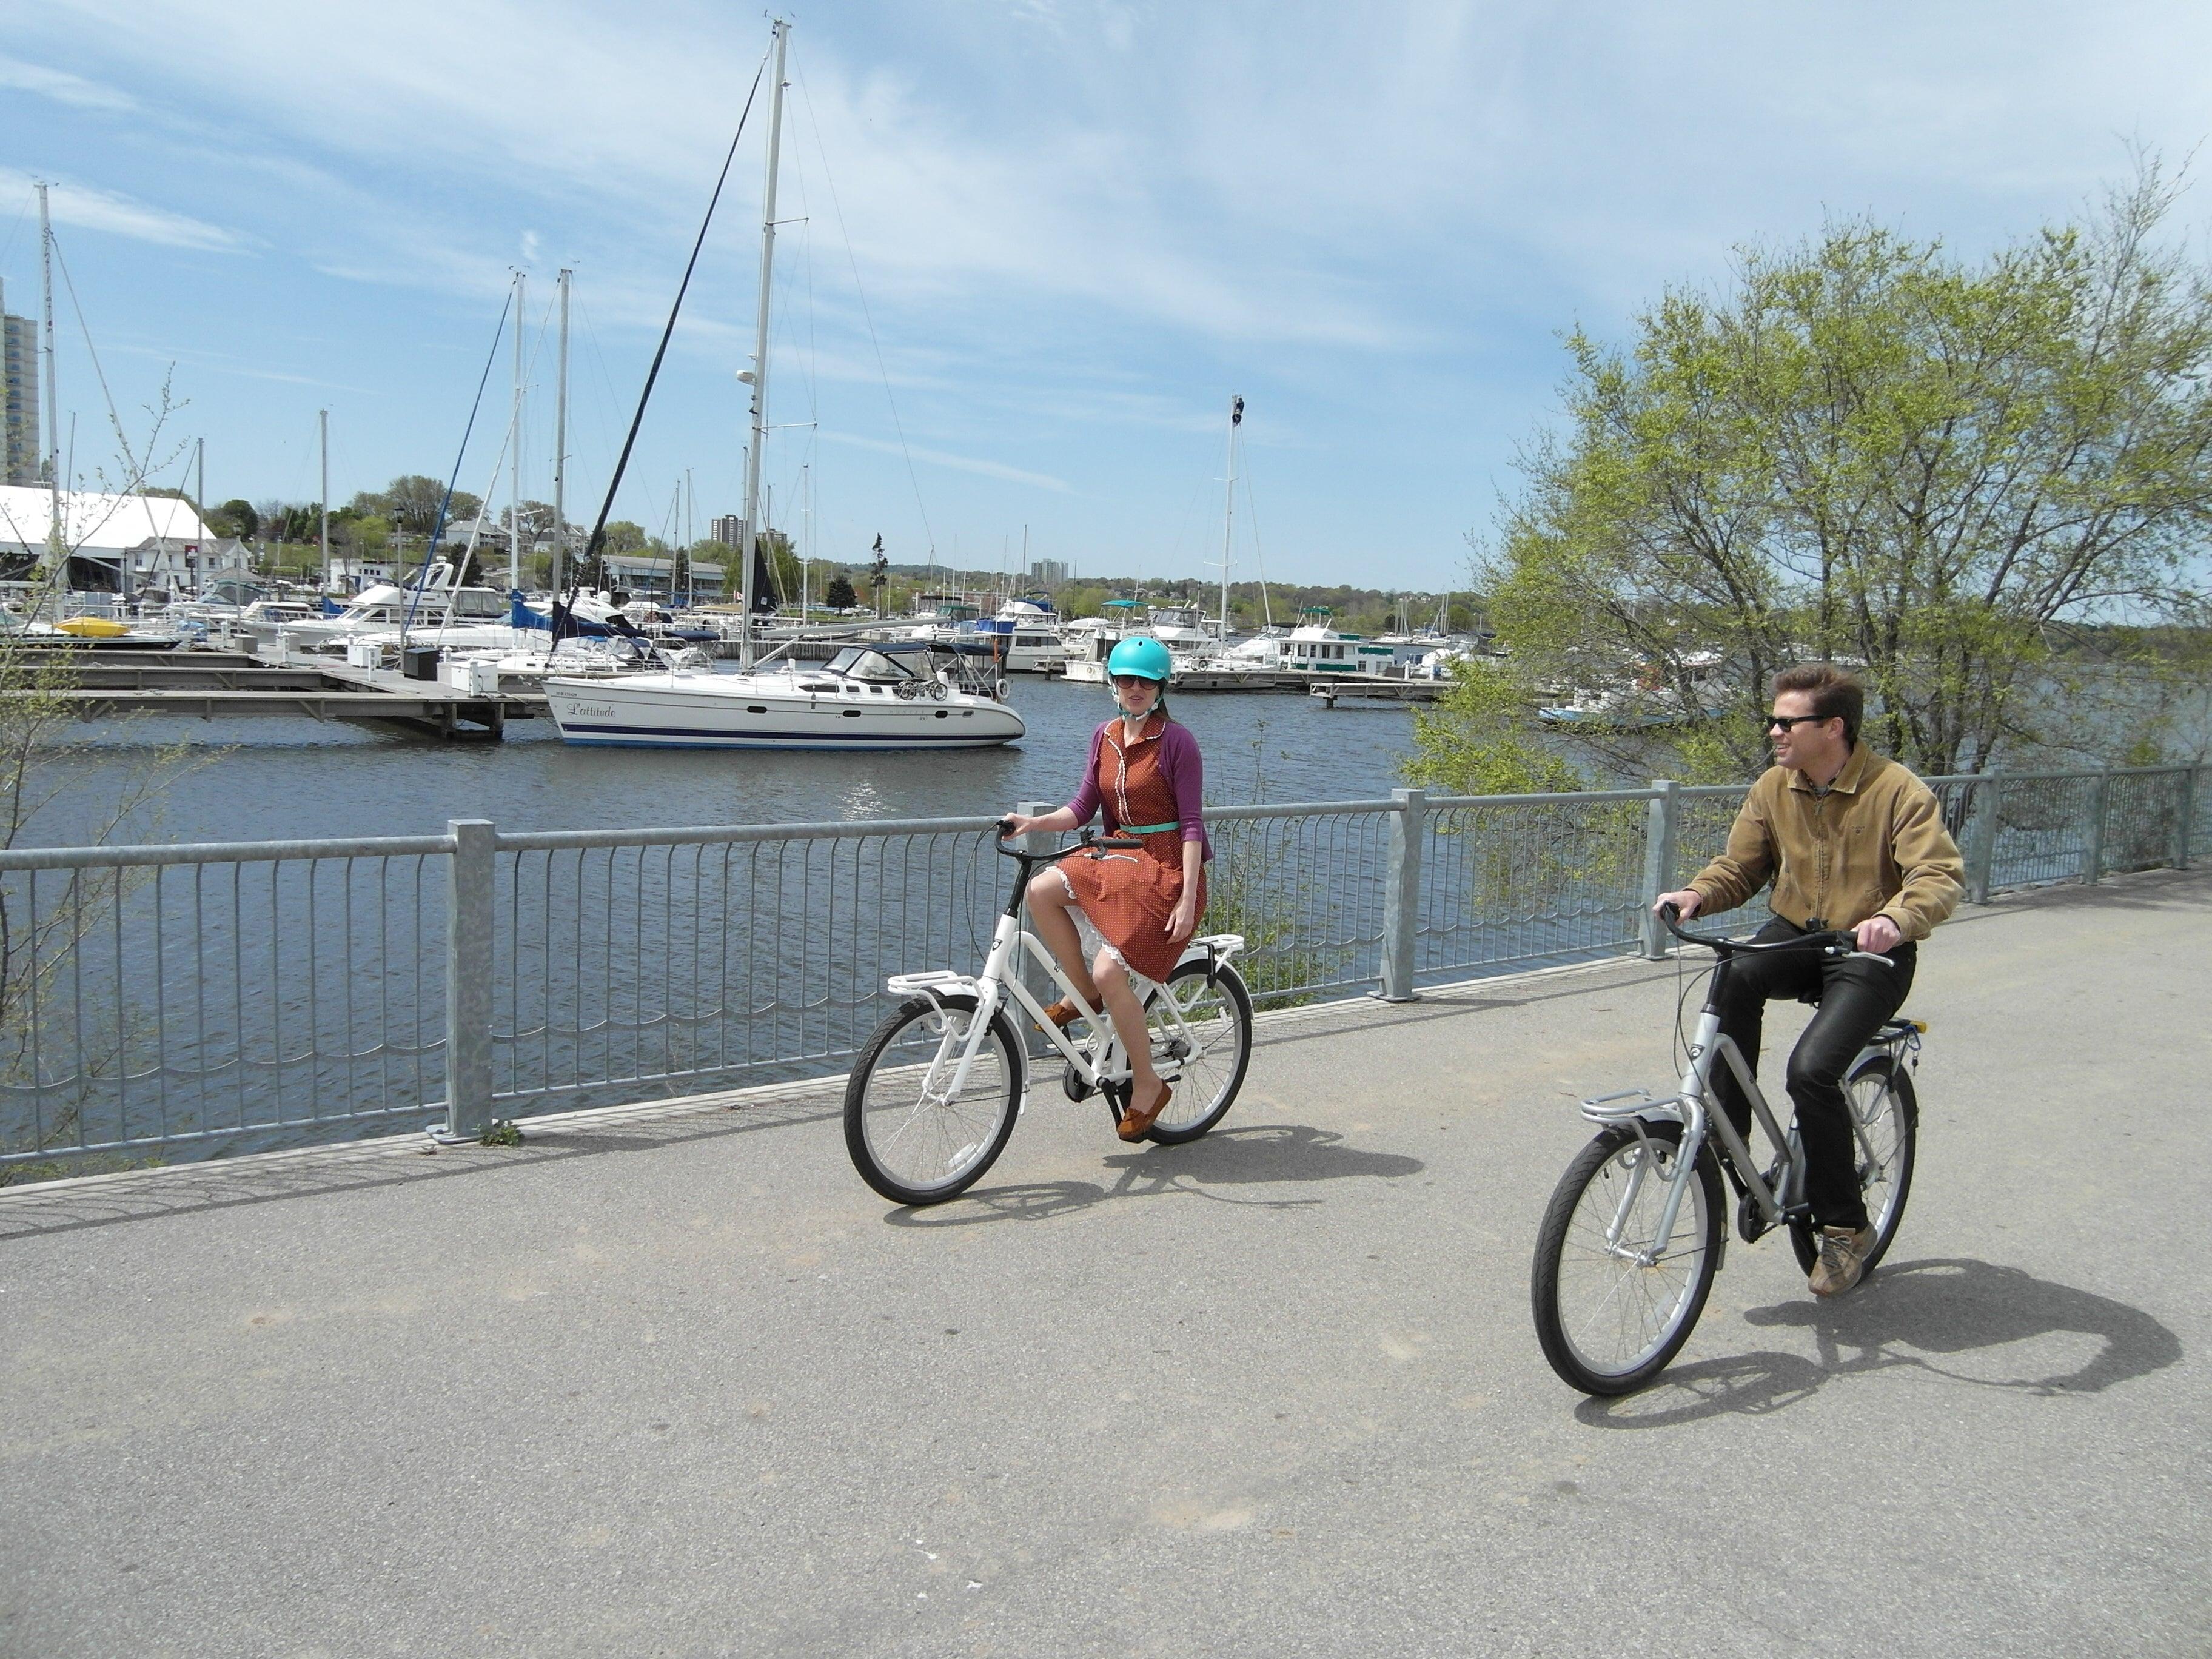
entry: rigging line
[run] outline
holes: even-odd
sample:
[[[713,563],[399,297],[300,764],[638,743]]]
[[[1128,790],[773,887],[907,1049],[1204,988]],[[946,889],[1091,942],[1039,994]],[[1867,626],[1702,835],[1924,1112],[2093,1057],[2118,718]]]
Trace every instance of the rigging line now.
[[[740,116],[740,119],[715,185],[639,399],[639,403],[583,556],[583,563],[589,566],[599,557],[604,540],[605,523],[613,501],[619,488],[702,248],[769,59],[764,55]],[[571,595],[578,591],[572,571]]]
[[[133,477],[143,484],[144,475],[129,442],[107,383],[58,240],[49,232],[49,239],[57,263],[60,269],[106,403],[111,422]]]
[[[493,364],[495,361],[509,312],[513,307],[513,293],[510,288],[504,301],[498,324],[455,459],[425,553],[422,566],[411,588],[407,611],[403,618],[401,634],[403,644],[406,629],[412,625],[415,611],[442,539],[453,491]]]
[[[512,414],[501,445],[491,463],[487,493],[481,498],[470,534],[455,573],[457,578],[465,578],[471,564],[475,562],[481,535],[485,508],[495,489],[511,446],[516,441],[518,426]],[[455,623],[456,611],[449,592],[447,605],[438,625],[436,641],[442,647],[447,629]],[[399,644],[404,650],[406,642],[404,632]],[[462,583],[458,579],[452,586],[457,589]],[[517,532],[510,526],[511,538]]]
[[[1255,501],[1252,494],[1248,455],[1248,466],[1243,480],[1246,489],[1248,511],[1247,520],[1250,531],[1255,566],[1261,587],[1263,607],[1264,626],[1272,626],[1272,609],[1268,595]]]
[[[817,115],[802,68],[793,70],[805,101],[810,122],[824,167],[824,180],[847,250],[858,296],[878,365],[902,455],[907,468],[933,560],[935,553],[934,539],[911,456],[907,445],[872,313],[860,283],[857,263],[819,129]]]

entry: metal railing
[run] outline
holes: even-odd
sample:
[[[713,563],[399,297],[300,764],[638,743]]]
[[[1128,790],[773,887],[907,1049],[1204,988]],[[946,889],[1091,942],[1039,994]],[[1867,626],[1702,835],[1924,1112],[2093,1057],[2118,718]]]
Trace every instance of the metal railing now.
[[[885,1012],[884,980],[900,970],[979,964],[1011,876],[979,818],[505,835],[487,821],[456,821],[443,836],[343,841],[0,851],[0,1168],[244,1151],[386,1132],[436,1115],[446,1132],[471,1135],[500,1116],[837,1071]],[[1663,948],[1646,911],[1650,894],[1682,883],[1723,843],[1743,791],[1657,782],[1645,790],[1451,798],[1402,788],[1386,799],[1212,809],[1209,928],[1247,935],[1246,973],[1261,1007],[1370,989],[1398,1000],[1448,976]],[[2212,767],[1931,778],[1966,859],[1968,896],[2195,860],[2212,850]]]

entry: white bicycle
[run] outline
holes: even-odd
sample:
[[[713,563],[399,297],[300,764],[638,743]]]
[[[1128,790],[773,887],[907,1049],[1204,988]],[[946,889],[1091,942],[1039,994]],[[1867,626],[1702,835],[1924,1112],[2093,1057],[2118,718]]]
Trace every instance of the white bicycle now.
[[[1026,1099],[1029,1059],[1013,1012],[1024,1012],[1065,1060],[1062,1089],[1075,1102],[1103,1095],[1117,1125],[1127,1108],[1131,1076],[1127,1057],[1104,1012],[1088,1008],[1045,946],[1018,921],[1023,896],[1034,870],[1064,858],[1142,848],[1136,839],[1085,837],[1075,845],[1041,854],[1007,846],[1003,820],[995,833],[997,851],[1017,863],[1017,878],[980,975],[934,970],[891,976],[886,988],[903,1000],[866,1043],[848,1079],[844,1113],[847,1145],[856,1170],[875,1191],[896,1203],[922,1206],[954,1198],[986,1173],[1003,1151]],[[1153,1063],[1176,1091],[1147,1138],[1170,1146],[1194,1140],[1217,1124],[1236,1099],[1249,1061],[1253,1020],[1250,996],[1233,959],[1244,945],[1243,935],[1223,933],[1194,938],[1166,981],[1134,981],[1146,1018]],[[1080,1009],[1091,1036],[1073,1040],[1045,1017],[1044,1006],[1014,972],[1024,951]]]

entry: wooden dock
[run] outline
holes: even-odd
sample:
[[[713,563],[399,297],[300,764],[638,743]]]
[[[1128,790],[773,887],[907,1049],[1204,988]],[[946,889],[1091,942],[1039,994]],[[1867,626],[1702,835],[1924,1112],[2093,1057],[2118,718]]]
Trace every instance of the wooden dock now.
[[[440,681],[413,680],[394,672],[299,659],[276,665],[240,652],[182,651],[101,657],[72,651],[67,654],[70,685],[51,695],[88,720],[137,714],[203,719],[308,717],[320,721],[388,722],[446,738],[498,740],[509,720],[535,718],[546,708],[543,691],[506,691],[489,696],[464,693]]]
[[[1313,676],[1307,688],[1310,697],[1332,710],[1340,702],[1352,707],[1383,707],[1434,702],[1452,686],[1449,680],[1417,680],[1381,676],[1352,675]]]

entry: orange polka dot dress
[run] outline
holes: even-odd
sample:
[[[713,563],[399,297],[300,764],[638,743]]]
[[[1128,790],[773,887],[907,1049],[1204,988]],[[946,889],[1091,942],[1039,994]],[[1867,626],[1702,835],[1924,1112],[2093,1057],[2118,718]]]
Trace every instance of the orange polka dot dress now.
[[[1125,741],[1122,720],[1109,720],[1093,738],[1091,775],[1071,808],[1080,824],[1102,810],[1109,835],[1136,834],[1142,848],[1065,858],[1058,866],[1086,919],[1130,970],[1156,981],[1169,978],[1188,943],[1168,938],[1169,920],[1183,891],[1183,847],[1188,839],[1201,843],[1197,914],[1202,917],[1206,904],[1204,857],[1211,857],[1197,809],[1202,785],[1197,747],[1187,729],[1155,712],[1134,742]]]

